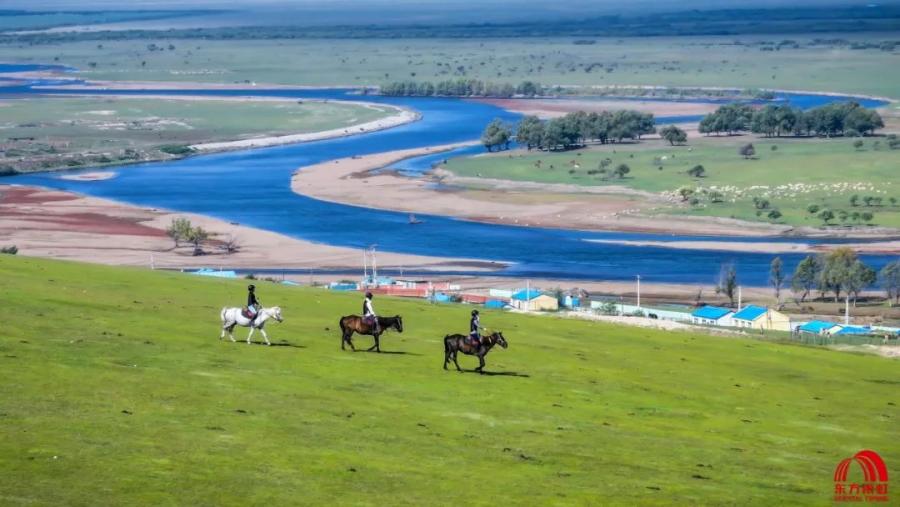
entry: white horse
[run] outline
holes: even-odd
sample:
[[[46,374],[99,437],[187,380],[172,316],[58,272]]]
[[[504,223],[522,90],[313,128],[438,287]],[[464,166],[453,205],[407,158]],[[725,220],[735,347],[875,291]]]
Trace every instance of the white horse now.
[[[229,307],[224,307],[221,312],[222,329],[220,336],[220,340],[224,338],[226,330],[228,331],[231,341],[236,342],[232,332],[235,326],[250,327],[250,331],[247,338],[247,343],[251,344],[251,338],[255,329],[259,329],[265,340],[266,345],[271,345],[264,328],[266,321],[272,318],[279,322],[283,322],[280,306],[279,307],[261,308],[251,326],[251,321],[243,315],[242,308]]]

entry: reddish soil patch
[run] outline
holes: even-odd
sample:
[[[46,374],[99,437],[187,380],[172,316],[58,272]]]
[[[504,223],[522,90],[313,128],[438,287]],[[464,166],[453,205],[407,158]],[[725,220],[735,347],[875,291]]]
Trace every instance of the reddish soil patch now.
[[[10,187],[0,191],[0,204],[6,205],[25,204],[38,204],[50,202],[69,201],[77,199],[76,195],[47,191],[33,188],[15,187]]]
[[[41,230],[151,237],[166,237],[165,231],[142,224],[140,218],[109,215],[91,211],[77,211],[79,205],[69,205],[73,211],[54,211],[50,203],[79,200],[84,198],[71,194],[28,188],[10,187],[0,192],[0,217],[7,217],[17,219],[17,230]],[[86,202],[85,207],[91,207]]]

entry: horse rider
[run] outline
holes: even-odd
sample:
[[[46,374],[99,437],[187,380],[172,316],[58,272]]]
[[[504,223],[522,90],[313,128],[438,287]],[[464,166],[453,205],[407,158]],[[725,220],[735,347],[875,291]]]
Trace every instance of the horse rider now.
[[[375,333],[380,333],[380,327],[377,316],[374,310],[372,303],[373,295],[371,292],[367,292],[365,296],[363,307],[363,312],[364,318],[367,323],[373,327]]]
[[[480,346],[481,338],[480,331],[484,329],[480,324],[479,313],[477,309],[473,309],[471,313],[470,327],[469,340],[472,346],[476,347]]]
[[[255,291],[255,285],[248,285],[248,296],[247,309],[249,314],[251,315],[250,320],[251,325],[257,316],[262,307],[261,303],[259,301],[256,296]]]

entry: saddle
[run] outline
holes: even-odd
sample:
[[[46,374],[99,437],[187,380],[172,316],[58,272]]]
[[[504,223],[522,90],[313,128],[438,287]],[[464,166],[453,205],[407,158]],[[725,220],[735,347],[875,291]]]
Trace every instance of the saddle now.
[[[377,322],[376,317],[369,315],[371,316],[367,316],[363,317],[363,323],[364,323],[369,326],[375,326]]]
[[[243,307],[242,312],[242,316],[247,319],[250,320],[254,319],[254,315],[251,313],[247,307]]]

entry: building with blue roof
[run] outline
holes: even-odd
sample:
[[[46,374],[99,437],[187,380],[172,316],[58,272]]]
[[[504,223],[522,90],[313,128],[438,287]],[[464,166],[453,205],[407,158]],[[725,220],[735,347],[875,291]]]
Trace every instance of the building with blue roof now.
[[[839,335],[868,335],[872,334],[872,329],[868,327],[852,326],[840,326],[840,329],[832,334]]]
[[[834,331],[839,330],[841,326],[833,322],[817,320],[813,320],[797,327],[797,331],[800,333],[821,335],[830,334]]]
[[[790,319],[786,314],[764,307],[753,305],[747,305],[732,316],[733,326],[741,328],[748,329],[786,331],[792,331]]]
[[[695,310],[691,315],[691,322],[694,324],[722,326],[731,326],[734,313],[732,310],[726,308],[711,306],[705,306]]]
[[[511,305],[515,308],[524,310],[539,311],[556,311],[559,307],[559,303],[556,298],[545,294],[538,289],[524,289],[514,293],[511,298]]]

